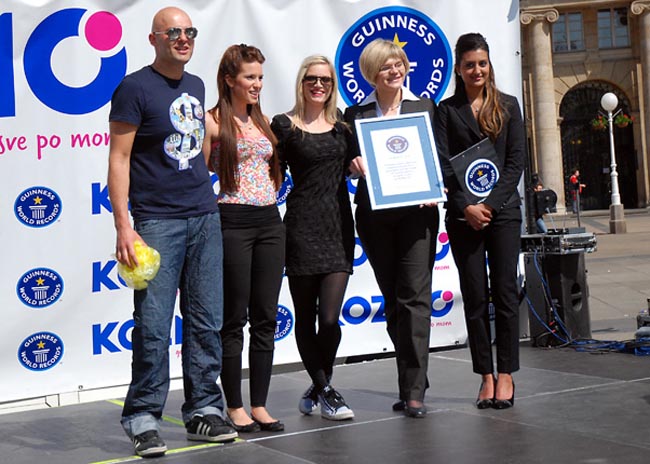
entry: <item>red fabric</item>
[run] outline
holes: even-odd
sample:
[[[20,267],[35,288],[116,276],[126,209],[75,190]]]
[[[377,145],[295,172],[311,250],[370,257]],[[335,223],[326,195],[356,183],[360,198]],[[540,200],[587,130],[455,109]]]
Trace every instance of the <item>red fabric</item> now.
[[[570,183],[572,184],[573,190],[572,194],[575,199],[576,191],[578,189],[581,194],[582,192],[582,186],[577,184],[579,184],[579,180],[577,176],[573,174],[570,178]]]

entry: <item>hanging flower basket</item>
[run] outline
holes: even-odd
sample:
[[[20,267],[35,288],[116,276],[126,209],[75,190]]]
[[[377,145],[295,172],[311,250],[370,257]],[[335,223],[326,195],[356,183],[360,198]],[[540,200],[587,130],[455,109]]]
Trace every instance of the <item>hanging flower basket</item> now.
[[[607,129],[608,125],[608,120],[604,116],[600,115],[599,116],[591,121],[591,125],[593,130],[599,131],[603,131]]]
[[[634,121],[634,118],[624,113],[619,113],[614,119],[614,123],[615,123],[617,127],[622,128],[626,127]]]

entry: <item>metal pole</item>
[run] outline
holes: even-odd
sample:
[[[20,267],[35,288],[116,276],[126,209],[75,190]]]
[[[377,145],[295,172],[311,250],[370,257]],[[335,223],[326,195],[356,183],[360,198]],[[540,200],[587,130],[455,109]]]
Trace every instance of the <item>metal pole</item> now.
[[[613,130],[613,116],[612,111],[607,111],[608,115],[609,140],[610,144],[610,150],[611,162],[610,166],[611,184],[611,205],[620,205],[620,198],[618,180],[617,166],[616,162],[615,153],[615,148]]]
[[[577,187],[579,187],[575,190],[576,200],[576,206],[577,222],[577,226],[581,228],[580,209],[581,211],[580,196],[580,180],[578,177],[578,183]]]

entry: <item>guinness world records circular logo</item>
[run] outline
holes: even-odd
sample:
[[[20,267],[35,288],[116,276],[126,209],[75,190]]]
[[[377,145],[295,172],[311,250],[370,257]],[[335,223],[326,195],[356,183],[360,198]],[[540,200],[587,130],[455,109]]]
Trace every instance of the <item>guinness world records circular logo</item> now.
[[[447,38],[439,26],[430,18],[421,12],[411,8],[396,6],[390,6],[371,11],[357,21],[344,33],[336,52],[335,65],[339,79],[339,85],[342,98],[349,105],[360,103],[373,91],[372,86],[365,81],[358,66],[358,59],[365,46],[377,38],[390,40],[402,47],[409,60],[411,69],[405,80],[405,86],[418,96],[429,98],[437,102],[441,100],[451,78],[453,67],[453,57]]]

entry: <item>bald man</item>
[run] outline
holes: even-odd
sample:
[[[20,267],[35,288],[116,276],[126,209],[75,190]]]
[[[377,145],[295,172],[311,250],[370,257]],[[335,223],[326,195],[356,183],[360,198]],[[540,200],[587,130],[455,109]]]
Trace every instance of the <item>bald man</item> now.
[[[161,258],[160,270],[145,290],[134,291],[134,327],[132,333],[132,378],[123,409],[121,423],[134,445],[136,454],[146,457],[162,456],[168,449],[160,436],[160,423],[169,388],[169,360],[170,336],[178,288],[182,318],[182,362],[185,396],[182,412],[188,439],[213,442],[233,441],[238,434],[224,420],[222,392],[217,382],[221,369],[221,342],[219,333],[223,317],[222,266],[222,240],[219,214],[208,170],[201,152],[205,132],[203,107],[205,88],[201,79],[183,70],[193,54],[197,32],[186,12],[171,7],[160,10],[154,17],[149,42],[156,52],[153,63],[125,77],[113,95],[110,114],[110,142],[108,183],[116,231],[116,256],[119,262],[131,267],[137,265],[134,243],[139,241],[159,251]],[[133,227],[127,207],[130,200]]]

